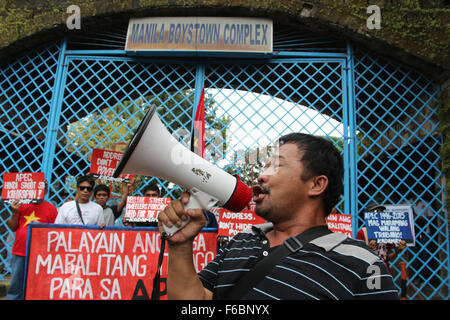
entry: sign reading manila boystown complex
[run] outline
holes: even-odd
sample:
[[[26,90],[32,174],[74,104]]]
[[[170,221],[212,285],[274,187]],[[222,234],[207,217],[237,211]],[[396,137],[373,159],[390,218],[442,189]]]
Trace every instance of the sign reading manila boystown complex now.
[[[160,232],[155,228],[122,228],[108,227],[102,228],[91,226],[76,226],[48,224],[31,224],[28,234],[26,263],[26,299],[36,300],[129,300],[150,298],[160,250]],[[206,229],[195,238],[193,244],[193,260],[197,272],[204,268],[215,257],[217,249],[217,232],[210,232]],[[161,299],[167,299],[165,280],[167,276],[167,252],[165,252],[161,271]]]
[[[205,54],[209,52],[219,53],[223,52],[272,54],[273,24],[271,19],[260,18],[216,17],[147,17],[145,18],[132,18],[129,22],[125,47],[126,51],[132,54],[142,52],[157,52],[162,51],[169,52],[195,52]]]
[[[45,190],[45,180],[43,172],[37,172],[33,173],[27,172],[21,173],[3,173],[3,184],[2,188],[1,199],[7,202],[11,202],[17,199],[21,200],[22,203],[35,203],[40,202],[44,198]]]

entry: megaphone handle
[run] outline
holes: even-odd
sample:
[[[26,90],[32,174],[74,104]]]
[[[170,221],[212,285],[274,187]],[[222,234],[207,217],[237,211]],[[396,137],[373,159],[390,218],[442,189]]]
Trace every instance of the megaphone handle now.
[[[190,189],[190,198],[188,203],[184,207],[185,210],[192,209],[197,209],[208,210],[212,208],[213,206],[217,204],[218,200],[210,195],[194,187],[194,188]],[[181,229],[190,221],[190,217],[183,221],[180,227],[175,225],[171,227],[167,227],[166,225],[163,225],[167,237],[171,236]]]

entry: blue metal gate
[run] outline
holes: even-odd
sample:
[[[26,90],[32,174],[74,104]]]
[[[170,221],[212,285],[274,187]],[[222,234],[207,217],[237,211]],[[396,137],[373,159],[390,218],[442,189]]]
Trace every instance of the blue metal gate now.
[[[409,272],[409,297],[413,299],[448,298],[449,268],[448,215],[444,205],[439,153],[440,141],[437,117],[439,87],[419,73],[334,40],[315,35],[303,35],[280,28],[275,34],[275,54],[270,60],[218,60],[214,61],[130,58],[121,50],[114,48],[98,50],[73,50],[67,41],[33,51],[2,66],[0,77],[1,128],[2,132],[0,166],[3,172],[26,171],[43,171],[50,182],[49,200],[58,206],[75,193],[74,178],[89,171],[91,148],[122,150],[150,105],[155,104],[164,124],[182,143],[189,144],[191,128],[200,91],[204,86],[206,93],[207,158],[229,172],[238,173],[250,184],[256,177],[267,147],[279,136],[295,130],[329,137],[342,152],[345,165],[345,193],[337,208],[339,212],[354,215],[354,235],[364,222],[360,213],[369,202],[394,203],[406,202],[411,192],[418,200],[427,201],[426,209],[415,218],[429,217],[425,225],[420,225],[416,233],[421,239],[415,248],[405,250],[392,264],[393,276],[398,286],[400,282],[399,261],[406,261]],[[13,233],[5,226],[11,211],[2,204],[0,224],[0,266],[3,270],[0,279],[9,272],[8,257]],[[159,179],[166,196],[177,197],[178,187]],[[139,176],[135,195],[151,179]],[[113,186],[116,196],[120,191],[120,186]]]
[[[445,182],[441,170],[440,148],[442,144],[439,128],[438,112],[439,98],[439,87],[416,71],[401,66],[381,57],[375,57],[364,51],[358,51],[355,58],[355,92],[356,144],[356,181],[354,185],[357,189],[359,212],[369,203],[386,204],[412,204],[414,209],[416,246],[402,252],[391,262],[394,278],[398,284],[401,275],[399,264],[404,261],[408,274],[408,294],[411,299],[448,298],[449,245],[448,236],[448,212],[444,202],[445,198],[444,189]],[[363,225],[363,215],[358,215],[358,224]]]

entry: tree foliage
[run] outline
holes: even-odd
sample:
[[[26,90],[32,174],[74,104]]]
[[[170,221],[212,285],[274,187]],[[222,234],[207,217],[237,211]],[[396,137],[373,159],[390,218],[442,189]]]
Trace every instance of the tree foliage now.
[[[150,106],[155,105],[162,122],[173,135],[184,143],[188,148],[190,144],[190,138],[194,106],[194,92],[189,90],[170,93],[164,92],[157,95],[149,95],[133,100],[127,100],[119,102],[114,106],[93,112],[87,116],[67,126],[66,143],[65,148],[67,152],[74,153],[81,158],[85,158],[89,163],[93,148],[119,151],[124,152],[136,129],[143,119]],[[226,135],[227,127],[231,119],[227,117],[216,118],[216,109],[215,102],[205,93],[205,119],[206,137],[210,138],[206,144],[206,148],[216,152],[226,149]],[[137,177],[135,190],[140,189],[150,180],[143,177]],[[224,141],[221,146],[214,145],[213,138],[218,136],[222,137],[214,141]],[[116,185],[112,191],[121,190]],[[164,189],[169,188],[164,182]]]

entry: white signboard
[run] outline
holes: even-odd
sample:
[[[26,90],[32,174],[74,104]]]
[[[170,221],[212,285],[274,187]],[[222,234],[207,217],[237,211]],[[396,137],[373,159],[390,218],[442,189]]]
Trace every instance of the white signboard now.
[[[272,20],[263,18],[209,17],[150,17],[146,18],[132,18],[129,22],[125,50],[131,53],[165,51],[206,53],[211,52],[262,53],[272,53],[273,27]]]

